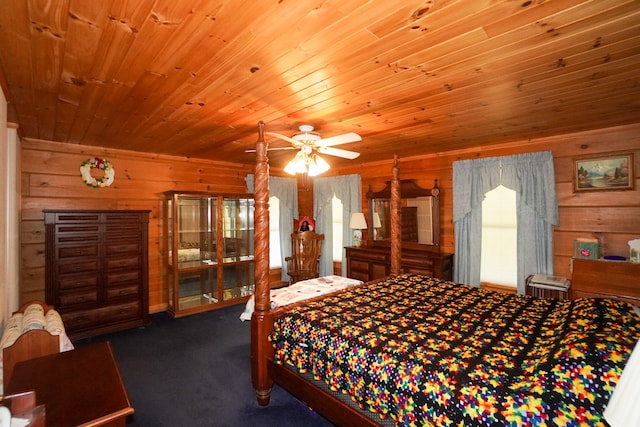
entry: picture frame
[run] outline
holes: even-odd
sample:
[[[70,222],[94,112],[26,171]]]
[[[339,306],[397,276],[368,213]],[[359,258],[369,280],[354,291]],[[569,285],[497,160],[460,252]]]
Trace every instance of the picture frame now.
[[[607,191],[634,190],[635,186],[634,162],[633,153],[612,153],[612,154],[579,158],[574,159],[573,168],[573,189],[574,193],[586,192]]]
[[[297,232],[310,231],[314,231],[315,229],[315,220],[311,218],[304,216],[306,217],[303,217],[298,220],[294,219],[294,230]]]

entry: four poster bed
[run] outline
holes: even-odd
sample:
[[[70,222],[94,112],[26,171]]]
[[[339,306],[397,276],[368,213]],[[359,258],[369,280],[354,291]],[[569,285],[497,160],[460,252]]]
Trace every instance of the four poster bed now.
[[[251,326],[252,379],[259,405],[268,405],[272,384],[279,384],[334,423],[340,425],[609,425],[602,414],[640,335],[640,318],[631,304],[611,299],[584,299],[565,301],[505,294],[423,276],[400,273],[400,205],[398,160],[394,163],[391,196],[392,215],[391,276],[292,305],[270,309],[269,268],[268,251],[268,163],[262,125],[260,122],[255,177],[255,298]]]

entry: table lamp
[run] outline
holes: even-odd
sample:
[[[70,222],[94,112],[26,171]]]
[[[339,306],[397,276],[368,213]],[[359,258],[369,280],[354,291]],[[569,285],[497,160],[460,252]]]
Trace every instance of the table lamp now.
[[[354,246],[359,247],[362,243],[362,229],[366,229],[367,225],[365,219],[364,214],[360,212],[356,212],[351,214],[351,216],[349,224],[349,228],[353,230],[353,234]]]

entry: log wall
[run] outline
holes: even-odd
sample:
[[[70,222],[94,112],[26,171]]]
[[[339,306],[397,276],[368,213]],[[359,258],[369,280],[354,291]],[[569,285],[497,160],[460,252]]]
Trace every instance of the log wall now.
[[[72,209],[151,209],[149,233],[150,312],[165,310],[167,301],[167,285],[162,258],[163,202],[162,192],[169,190],[245,193],[245,175],[253,172],[254,164],[242,165],[196,159],[154,155],[121,150],[112,150],[35,140],[24,140],[22,144],[21,259],[21,300],[44,299],[44,238],[43,209],[65,208]],[[583,133],[522,141],[474,150],[453,151],[426,156],[403,158],[399,147],[401,179],[415,178],[421,186],[429,188],[437,178],[441,187],[442,251],[454,252],[454,236],[452,218],[452,162],[459,160],[550,150],[554,157],[560,221],[554,232],[555,274],[570,276],[569,266],[573,251],[573,241],[580,237],[599,237],[603,245],[604,255],[628,255],[628,240],[640,237],[640,124]],[[580,193],[573,193],[572,174],[574,158],[614,152],[634,152],[635,190]],[[354,163],[352,168],[331,169],[333,175],[361,173],[363,204],[366,210],[366,192],[371,184],[374,191],[380,190],[391,177],[392,158],[388,161],[365,164]],[[79,165],[88,158],[96,156],[108,159],[116,170],[116,180],[110,187],[98,189],[87,187],[80,178]],[[312,191],[299,187],[299,214],[311,216],[313,211]]]
[[[452,151],[435,155],[409,158],[402,158],[401,147],[397,147],[400,158],[400,179],[414,178],[424,189],[433,186],[434,179],[438,179],[441,190],[441,243],[443,252],[454,252],[452,181],[452,165],[454,161],[516,154],[528,152],[549,151],[553,153],[559,209],[559,224],[554,231],[554,270],[557,275],[570,276],[570,261],[573,255],[573,241],[578,238],[595,237],[600,239],[604,255],[618,255],[629,256],[628,240],[640,237],[640,124],[588,132],[522,141],[474,150]],[[635,189],[624,191],[607,191],[574,193],[572,175],[574,159],[595,155],[606,155],[617,153],[634,153],[634,171]],[[366,193],[370,184],[375,192],[381,190],[387,180],[391,179],[392,158],[388,161],[365,165],[357,165],[353,168],[333,171],[338,175],[357,172],[362,175],[363,208],[367,208]]]
[[[150,209],[149,238],[149,306],[152,313],[164,310],[167,305],[167,280],[163,263],[163,192],[171,190],[198,191],[225,193],[246,193],[245,176],[253,171],[254,166],[148,154],[121,150],[105,150],[100,148],[57,143],[38,140],[23,140],[21,154],[21,199],[21,300],[44,299],[45,268],[44,249],[44,222],[43,209]],[[79,171],[80,163],[92,157],[100,157],[109,160],[115,169],[115,181],[111,186],[103,188],[93,188],[84,184]]]

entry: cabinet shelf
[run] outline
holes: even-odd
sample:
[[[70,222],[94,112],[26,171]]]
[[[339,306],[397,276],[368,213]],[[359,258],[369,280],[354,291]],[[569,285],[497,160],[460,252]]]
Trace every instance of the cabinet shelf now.
[[[222,307],[248,299],[254,290],[253,229],[253,219],[254,201],[251,194],[192,193],[171,191],[166,193],[166,252],[169,280],[169,312],[176,317]]]
[[[196,261],[191,261],[189,262],[183,262],[178,265],[177,271],[181,272],[186,271],[190,271],[208,269],[214,269],[218,267],[217,262],[211,264],[209,263],[203,263]]]

